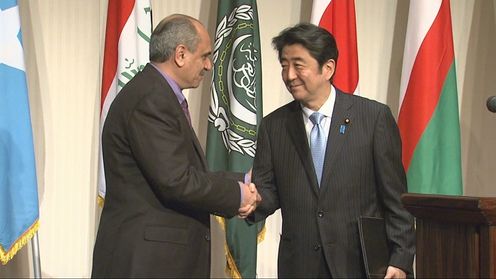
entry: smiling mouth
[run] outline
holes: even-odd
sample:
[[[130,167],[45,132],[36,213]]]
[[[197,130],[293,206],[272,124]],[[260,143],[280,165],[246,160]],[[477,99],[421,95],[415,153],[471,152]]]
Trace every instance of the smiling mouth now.
[[[289,85],[288,88],[290,91],[298,87],[302,86],[302,84],[298,84],[296,85]]]

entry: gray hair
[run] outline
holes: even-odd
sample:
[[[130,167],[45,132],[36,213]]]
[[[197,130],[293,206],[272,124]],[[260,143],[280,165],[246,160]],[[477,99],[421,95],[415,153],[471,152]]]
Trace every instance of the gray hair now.
[[[169,60],[174,53],[177,46],[181,44],[185,45],[190,52],[195,52],[199,42],[198,32],[194,24],[195,19],[191,17],[184,15],[175,14],[167,17],[162,20],[153,31],[151,37],[149,48],[149,55],[150,61],[160,63]]]

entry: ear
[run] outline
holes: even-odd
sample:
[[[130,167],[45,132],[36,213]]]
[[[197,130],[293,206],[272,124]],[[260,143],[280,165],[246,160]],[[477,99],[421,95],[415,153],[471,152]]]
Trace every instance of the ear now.
[[[327,80],[330,80],[334,74],[335,72],[336,64],[334,59],[329,59],[325,64],[324,62],[323,68],[323,72],[325,75]]]
[[[174,60],[177,66],[180,67],[184,66],[185,62],[185,59],[187,50],[185,46],[181,44],[176,47],[174,56]]]

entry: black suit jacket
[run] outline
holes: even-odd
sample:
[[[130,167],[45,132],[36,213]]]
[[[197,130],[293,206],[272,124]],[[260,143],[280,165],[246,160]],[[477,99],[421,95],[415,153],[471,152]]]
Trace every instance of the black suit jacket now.
[[[210,277],[210,246],[209,213],[230,217],[236,215],[240,205],[240,189],[237,180],[241,180],[242,176],[233,176],[227,180],[224,173],[209,173],[202,149],[193,130],[189,125],[176,97],[163,76],[152,65],[148,65],[121,90],[112,104],[105,122],[102,138],[107,190],[105,203],[101,218],[94,250],[92,277]]]
[[[414,254],[414,240],[413,217],[403,208],[399,196],[406,191],[406,179],[401,160],[401,143],[397,126],[388,106],[357,96],[345,94],[336,89],[337,93],[328,139],[322,180],[320,189],[314,170],[309,146],[303,122],[300,104],[294,101],[280,108],[264,118],[259,128],[256,156],[254,162],[253,179],[263,198],[251,220],[260,221],[281,207],[282,221],[282,232],[279,249],[278,264],[278,277],[316,277],[323,249],[326,262],[334,278],[366,277],[361,252],[357,221],[358,216],[380,216],[386,219],[387,236],[392,248],[390,264],[411,273]]]

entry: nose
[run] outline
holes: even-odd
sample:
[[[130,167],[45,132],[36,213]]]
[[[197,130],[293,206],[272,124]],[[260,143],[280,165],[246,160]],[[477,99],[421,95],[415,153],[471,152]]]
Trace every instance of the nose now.
[[[285,72],[287,73],[285,74],[286,78],[287,81],[291,81],[295,79],[296,79],[296,72],[294,68],[290,64],[286,69]]]
[[[210,71],[212,68],[212,62],[210,58],[207,58],[205,62],[204,68],[206,71]]]

